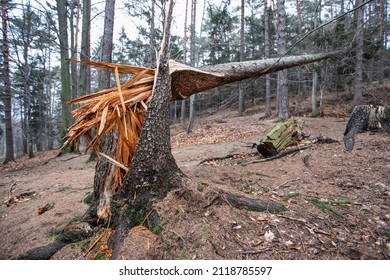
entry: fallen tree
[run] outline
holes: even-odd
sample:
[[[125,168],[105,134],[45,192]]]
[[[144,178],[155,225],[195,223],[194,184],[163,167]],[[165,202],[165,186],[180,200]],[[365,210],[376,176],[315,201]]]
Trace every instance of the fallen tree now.
[[[97,169],[94,177],[105,177],[105,187],[94,187],[95,193],[90,213],[95,214],[95,222],[102,221],[117,228],[109,242],[113,249],[112,258],[121,258],[121,249],[129,229],[146,221],[150,228],[160,223],[158,214],[153,208],[153,202],[164,198],[170,190],[183,187],[182,179],[183,175],[177,166],[171,152],[169,128],[169,100],[186,98],[195,93],[233,82],[332,57],[335,53],[298,56],[256,61],[226,64],[195,69],[169,60],[169,33],[171,18],[168,16],[165,26],[164,37],[160,53],[158,67],[154,69],[96,62],[83,62],[91,65],[108,69],[115,73],[116,87],[104,90],[72,100],[70,103],[78,103],[83,105],[72,113],[78,121],[69,129],[68,143],[75,141],[81,136],[85,136],[89,144],[87,148],[96,150],[102,161],[109,164],[99,165],[102,169]],[[115,143],[104,143],[112,146],[115,152],[114,157],[100,153],[100,145],[103,135],[109,132],[116,133]],[[133,74],[133,77],[121,84],[118,79],[120,73]],[[232,196],[240,207],[244,207],[242,199]],[[91,135],[90,130],[96,130],[96,136]],[[169,6],[169,16],[172,11],[172,2]],[[283,206],[277,206],[278,211],[284,210]],[[267,205],[264,210],[270,209]]]

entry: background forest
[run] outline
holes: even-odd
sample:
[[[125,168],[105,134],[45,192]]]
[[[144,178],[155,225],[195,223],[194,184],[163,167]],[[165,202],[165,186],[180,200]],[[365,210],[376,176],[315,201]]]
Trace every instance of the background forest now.
[[[250,0],[235,1],[183,0],[176,3],[177,16],[172,39],[171,59],[197,67],[222,63],[282,56],[288,49],[288,55],[317,53],[345,49],[350,50],[337,61],[326,61],[282,71],[287,73],[285,86],[280,84],[281,74],[271,74],[255,79],[222,87],[192,96],[189,101],[174,101],[171,105],[172,123],[180,122],[187,125],[187,131],[191,130],[195,114],[200,115],[231,107],[237,107],[238,116],[245,114],[245,107],[266,104],[264,115],[284,118],[290,115],[288,97],[295,95],[312,96],[312,116],[323,115],[321,97],[347,91],[356,104],[361,103],[365,88],[372,83],[383,84],[390,74],[388,2],[383,0],[366,1],[362,0],[292,0],[284,1]],[[102,73],[83,65],[68,62],[62,58],[100,60],[110,62],[148,67],[155,67],[156,53],[162,37],[163,21],[166,5],[164,0],[97,1],[85,0],[31,1],[13,1],[1,0],[2,16],[0,66],[0,158],[6,162],[23,155],[34,157],[34,153],[59,148],[66,131],[73,121],[67,101],[75,97],[102,89]],[[361,9],[357,9],[328,24],[323,25],[365,2],[369,2]],[[284,108],[277,99],[284,87],[286,98]]]

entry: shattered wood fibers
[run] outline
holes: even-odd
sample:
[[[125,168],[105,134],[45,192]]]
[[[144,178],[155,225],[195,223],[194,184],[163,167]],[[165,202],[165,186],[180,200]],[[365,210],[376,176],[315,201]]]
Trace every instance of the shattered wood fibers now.
[[[116,157],[110,160],[117,168],[114,176],[115,180],[115,189],[119,189],[123,181],[124,173],[120,170],[129,167],[144,121],[144,116],[152,98],[152,90],[153,88],[155,69],[91,61],[83,61],[83,63],[96,67],[107,69],[115,73],[116,87],[102,90],[98,92],[82,96],[69,101],[68,104],[80,104],[81,106],[73,111],[72,113],[76,120],[75,124],[68,130],[66,144],[70,144],[76,141],[83,135],[88,142],[88,149],[94,149],[100,156],[100,142],[105,133],[112,132],[118,133],[118,146],[116,155],[106,155],[107,158]],[[133,74],[131,78],[120,84],[119,74]],[[93,131],[97,131],[95,135],[91,135]]]

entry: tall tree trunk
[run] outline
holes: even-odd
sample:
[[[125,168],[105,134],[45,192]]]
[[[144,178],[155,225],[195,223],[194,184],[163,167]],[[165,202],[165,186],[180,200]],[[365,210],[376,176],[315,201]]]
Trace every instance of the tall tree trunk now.
[[[312,110],[312,114],[311,112],[312,117],[316,117],[318,115],[317,106],[317,97],[318,79],[318,74],[316,69],[314,67],[313,71],[312,86],[311,104]]]
[[[385,49],[386,45],[385,38],[385,5],[384,0],[380,0],[380,36],[381,44],[379,54],[379,62],[378,69],[379,73],[378,74],[379,82],[382,86],[384,83],[384,69]]]
[[[31,120],[32,120],[31,109],[32,98],[30,88],[30,80],[31,70],[29,60],[29,50],[31,42],[31,6],[29,2],[27,2],[25,14],[24,19],[24,24],[23,49],[23,84],[24,106],[26,118],[26,122],[25,126],[26,130],[25,132],[28,149],[28,154],[29,158],[33,158],[34,156],[33,148],[34,138]]]
[[[186,0],[185,16],[184,25],[184,30],[183,49],[183,63],[186,64],[187,64],[187,27],[188,9],[188,0]],[[186,109],[186,100],[182,100],[181,103],[181,116],[180,121],[182,125],[183,125],[185,121]]]
[[[355,82],[354,105],[361,105],[363,99],[362,94],[363,67],[363,23],[364,11],[364,7],[360,7],[356,12],[357,21],[356,30],[356,53],[355,76]],[[363,4],[363,0],[356,0],[356,6]]]
[[[77,60],[78,38],[78,33],[79,9],[80,5],[78,4],[79,0],[75,1],[71,1],[70,6],[70,39],[71,47],[70,45],[71,54],[71,58]],[[71,86],[72,93],[71,94],[72,98],[74,98],[78,97],[78,84],[77,65],[76,63],[72,63],[71,65],[70,63]],[[75,17],[75,8],[77,12],[76,17],[76,23],[74,23]]]
[[[179,168],[178,168],[171,152],[170,135],[170,131],[169,104],[171,96],[171,84],[169,72],[169,46],[170,32],[172,17],[173,1],[171,0],[169,4],[169,9],[165,26],[163,40],[158,63],[153,98],[147,112],[145,121],[135,152],[130,170],[126,176],[124,183],[120,191],[114,199],[114,209],[120,215],[114,215],[119,217],[119,227],[112,239],[115,246],[113,258],[122,259],[125,254],[126,248],[122,248],[123,237],[127,236],[128,229],[140,223],[144,219],[148,220],[149,224],[152,226],[158,223],[158,214],[153,209],[153,201],[164,198],[171,189],[180,186],[181,181]]]
[[[289,116],[289,102],[288,98],[287,75],[287,70],[278,71],[277,92],[278,116],[281,119],[287,119]],[[285,9],[285,0],[277,0],[278,26],[277,24],[278,32],[277,36],[278,40],[278,55],[283,56],[286,52],[286,42],[285,31],[286,27],[285,20],[286,16]]]
[[[90,60],[90,32],[91,28],[90,24],[91,18],[91,0],[83,0],[82,21],[82,30],[81,45],[80,60]],[[80,67],[79,88],[79,92],[80,96],[87,94],[91,91],[91,80],[90,82],[91,75],[90,66],[81,63]]]
[[[244,59],[244,53],[245,47],[244,36],[245,16],[245,0],[241,0],[241,6],[240,33],[240,61],[241,63]],[[242,116],[245,109],[244,104],[245,100],[244,99],[244,94],[243,83],[239,81],[239,101],[238,116]]]
[[[2,46],[3,62],[3,70],[4,92],[3,98],[4,106],[4,113],[6,145],[5,163],[15,161],[14,152],[13,134],[12,123],[12,111],[11,88],[10,74],[9,61],[9,47],[7,33],[7,24],[8,20],[7,11],[7,0],[1,0],[1,6],[2,28],[2,36],[3,42]]]
[[[101,61],[106,62],[112,62],[113,37],[114,22],[115,8],[115,0],[106,0],[105,8],[104,31],[103,35],[102,44]],[[99,88],[110,88],[110,74],[109,70],[99,70]]]
[[[302,19],[301,4],[301,0],[296,0],[297,19],[297,33],[300,34],[301,34],[302,30]]]
[[[95,198],[97,201],[97,205],[96,214],[105,220],[108,219],[108,213],[106,209],[110,209],[111,200],[115,191],[113,182],[116,169],[114,165],[110,163],[104,158],[100,158],[96,166],[96,169],[94,181],[94,190]],[[104,29],[102,46],[101,61],[108,62],[112,62],[113,36],[114,22],[115,4],[115,0],[106,0],[105,13]],[[112,158],[115,157],[117,150],[117,140],[118,134],[116,132],[105,134],[102,145],[102,152]],[[103,89],[105,88],[109,88],[111,84],[110,79],[110,72],[107,70],[99,70],[99,88]]]
[[[71,98],[71,88],[70,73],[69,62],[65,60],[69,58],[68,32],[67,15],[66,4],[66,0],[58,0],[57,3],[58,20],[59,28],[60,55],[61,75],[61,98],[62,112],[61,133],[61,137],[65,136],[66,133],[72,122],[72,118],[69,107],[67,103]]]
[[[195,48],[196,30],[195,26],[196,22],[196,0],[192,0],[191,17],[190,48],[190,65],[194,67],[195,65]],[[195,95],[190,96],[190,103],[189,122],[187,128],[187,133],[191,132],[193,127],[194,120],[195,106]]]
[[[270,56],[270,52],[269,39],[270,36],[269,31],[269,26],[268,5],[268,0],[264,0],[264,39],[265,57],[267,60]],[[265,83],[266,99],[266,107],[265,114],[266,116],[270,116],[272,112],[271,111],[271,85],[270,74],[266,74],[265,79],[266,79]]]

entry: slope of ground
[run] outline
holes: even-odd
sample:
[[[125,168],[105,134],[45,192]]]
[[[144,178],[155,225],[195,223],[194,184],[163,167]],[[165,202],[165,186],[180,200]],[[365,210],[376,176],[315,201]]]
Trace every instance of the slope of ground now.
[[[156,205],[163,220],[162,231],[148,253],[148,258],[159,259],[382,259],[390,257],[390,135],[364,133],[358,135],[355,148],[351,153],[345,152],[342,140],[348,113],[332,108],[331,117],[319,118],[302,117],[307,113],[298,114],[298,118],[305,123],[304,129],[313,137],[323,134],[340,142],[329,144],[317,144],[307,149],[276,160],[254,163],[250,162],[259,158],[250,146],[276,124],[271,120],[258,120],[262,113],[255,111],[245,117],[236,117],[235,111],[227,111],[198,120],[194,131],[188,136],[178,124],[172,126],[172,139],[173,153],[180,167],[190,180],[185,189],[171,192],[166,199]],[[52,242],[58,230],[73,220],[80,219],[88,206],[82,201],[92,190],[95,163],[87,163],[88,155],[68,155],[58,158],[54,157],[55,153],[44,153],[33,159],[21,158],[17,163],[0,167],[0,199],[4,202],[23,193],[36,192],[27,200],[8,205],[0,204],[0,259],[9,259],[36,247]],[[278,215],[256,212],[235,208],[220,196],[214,195],[220,190],[255,198],[282,202],[288,210]],[[55,255],[53,259],[83,259],[82,253],[93,239],[67,246]],[[198,164],[202,159],[232,154],[241,154],[234,158]],[[49,205],[48,210],[42,214],[38,214],[38,208]],[[307,109],[295,108],[301,113]]]

